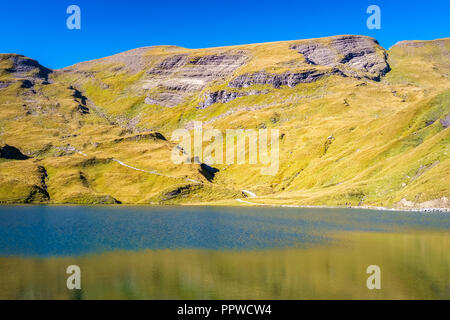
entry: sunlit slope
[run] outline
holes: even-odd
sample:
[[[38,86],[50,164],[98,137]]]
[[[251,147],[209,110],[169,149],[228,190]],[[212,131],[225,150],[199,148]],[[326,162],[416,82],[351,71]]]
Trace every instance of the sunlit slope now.
[[[136,132],[120,126],[103,113],[90,107],[86,98],[77,89],[50,79],[45,79],[38,76],[40,65],[34,65],[24,72],[20,73],[16,71],[30,65],[30,59],[15,55],[1,55],[1,63],[0,130],[0,203],[34,203],[39,202],[62,203],[158,203],[163,200],[168,201],[177,195],[180,187],[195,191],[192,197],[211,198],[211,194],[229,197],[234,195],[236,191],[213,186],[206,178],[199,165],[183,166],[174,165],[170,160],[170,155],[173,145],[157,132],[148,130],[141,132]]]
[[[450,40],[400,42],[387,52],[372,38],[357,36],[338,36],[326,38],[193,50],[170,46],[140,48],[102,59],[82,63],[49,73],[47,79],[35,80],[33,87],[25,88],[18,82],[1,89],[0,142],[18,148],[31,158],[27,160],[0,160],[0,187],[0,202],[24,202],[35,182],[15,183],[26,170],[33,171],[39,164],[47,169],[46,187],[49,193],[49,202],[196,203],[237,203],[235,199],[244,197],[241,190],[250,190],[258,195],[249,202],[267,204],[413,206],[432,200],[427,206],[447,207],[450,194],[449,126],[450,120]],[[171,140],[173,129],[192,128],[192,121],[202,121],[205,128],[228,129],[278,129],[280,133],[280,168],[275,176],[261,174],[262,165],[214,165],[219,171],[212,176],[198,164],[174,165],[170,157],[174,144]],[[5,83],[16,74],[11,71],[11,59],[2,58],[0,80]],[[160,133],[166,140],[149,134]],[[68,145],[74,149],[59,151]]]

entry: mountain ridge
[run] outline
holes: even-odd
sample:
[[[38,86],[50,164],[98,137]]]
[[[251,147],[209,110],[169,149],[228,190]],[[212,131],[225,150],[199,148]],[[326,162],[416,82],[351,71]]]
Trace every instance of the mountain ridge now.
[[[29,69],[20,67],[30,58],[13,58],[7,54],[0,54],[0,144],[14,146],[31,159],[23,160],[0,159],[0,202],[98,203],[189,204],[211,202],[218,204],[235,204],[235,200],[247,197],[246,189],[258,196],[250,201],[255,204],[316,205],[420,207],[422,203],[440,198],[439,206],[448,208],[449,184],[444,178],[450,174],[448,155],[449,81],[450,67],[448,63],[450,39],[419,41],[420,45],[399,43],[385,51],[373,37],[341,35],[331,37],[201,49],[189,49],[172,46],[156,46],[140,48],[54,70],[39,66]],[[280,170],[275,177],[260,176],[260,165],[218,165],[212,178],[199,163],[181,166],[170,163],[170,153],[175,144],[169,137],[176,128],[191,128],[192,121],[202,121],[205,126],[223,131],[229,128],[275,128],[281,130],[280,151]],[[45,168],[48,173],[44,189],[41,170],[37,166]],[[168,139],[155,139],[160,134]]]
[[[71,68],[78,65],[101,60],[124,54],[130,53],[135,51],[144,50],[148,50],[162,48],[171,48],[181,50],[208,50],[229,48],[236,47],[244,47],[254,45],[260,45],[282,43],[288,43],[300,41],[310,41],[317,40],[326,39],[334,37],[343,37],[348,36],[353,37],[355,36],[360,37],[364,37],[375,40],[379,45],[379,43],[376,39],[369,36],[354,35],[348,34],[342,34],[333,36],[316,38],[304,39],[288,40],[264,42],[255,43],[247,44],[243,44],[228,46],[209,47],[201,48],[188,48],[175,45],[154,45],[134,48],[119,52],[103,57],[78,62],[71,65],[59,68],[52,68],[46,67],[42,65],[41,66],[47,69],[54,71],[59,71]],[[387,51],[397,46],[404,46],[418,44],[423,44],[449,41],[450,38],[446,37],[442,38],[438,38],[430,40],[401,40],[397,42],[393,45],[387,49],[383,47],[382,48]],[[2,55],[12,55],[21,56],[33,60],[33,58],[24,55],[19,53],[6,52],[4,53],[0,53]]]

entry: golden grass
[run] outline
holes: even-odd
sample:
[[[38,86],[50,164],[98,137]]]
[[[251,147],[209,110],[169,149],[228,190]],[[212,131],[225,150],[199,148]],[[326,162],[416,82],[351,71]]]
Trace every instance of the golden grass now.
[[[249,189],[262,196],[254,202],[318,205],[374,205],[393,206],[403,198],[419,202],[450,196],[449,129],[445,129],[440,121],[450,113],[450,68],[448,64],[449,40],[439,45],[432,42],[418,48],[395,46],[388,52],[392,70],[379,82],[331,76],[312,83],[278,89],[268,86],[254,86],[243,90],[269,90],[266,94],[241,97],[224,104],[218,103],[204,109],[197,109],[204,93],[227,88],[230,77],[212,82],[202,92],[188,95],[184,102],[173,108],[144,104],[145,94],[141,82],[149,68],[172,54],[188,54],[194,56],[244,51],[251,57],[233,76],[263,70],[276,73],[307,68],[302,55],[288,48],[294,41],[273,43],[192,50],[167,46],[148,48],[142,55],[146,70],[130,72],[124,63],[113,57],[74,66],[53,76],[54,83],[50,85],[36,84],[33,95],[16,83],[0,91],[0,142],[16,146],[25,153],[40,159],[49,172],[48,184],[52,202],[83,202],[85,198],[109,195],[125,203],[159,203],[167,192],[185,184],[184,178],[202,181],[204,186],[190,195],[170,201],[178,203],[200,202],[241,197],[240,190]],[[139,141],[113,142],[118,138],[130,135],[130,129],[113,123],[109,119],[137,120],[137,128],[149,128],[160,132],[170,139],[173,130],[184,126],[192,120],[209,121],[207,127],[220,129],[245,128],[257,129],[262,126],[279,129],[284,138],[280,142],[280,168],[276,176],[261,176],[261,165],[217,165],[221,170],[211,184],[198,171],[198,165],[174,165],[169,158],[174,143],[166,141]],[[114,162],[80,169],[80,163],[87,158],[76,152],[64,153],[60,149],[68,145],[98,159],[116,158],[132,166],[145,170],[155,170],[166,176],[157,176],[123,167]],[[2,173],[2,197],[11,201],[24,197],[29,183],[19,174],[15,178],[19,187],[10,192],[11,176]],[[91,110],[90,115],[81,115],[76,109],[78,102],[74,101],[69,85],[75,85],[110,118]],[[0,169],[13,167],[18,170],[30,161],[2,161]],[[89,187],[84,186],[78,177],[80,171],[88,177]],[[0,71],[7,67],[7,60],[1,60]],[[335,139],[328,143],[325,153],[325,143],[331,134]],[[326,45],[330,39],[317,39]],[[246,107],[257,108],[247,112]]]

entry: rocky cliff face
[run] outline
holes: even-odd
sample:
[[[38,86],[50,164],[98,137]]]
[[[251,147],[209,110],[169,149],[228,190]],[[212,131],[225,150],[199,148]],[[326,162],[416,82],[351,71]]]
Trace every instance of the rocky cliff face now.
[[[241,96],[252,95],[244,92],[211,90],[212,86],[221,84],[234,89],[248,88],[257,85],[266,85],[277,89],[285,86],[294,87],[302,83],[311,83],[328,76],[349,77],[379,81],[390,69],[385,51],[374,39],[360,36],[339,36],[329,38],[286,42],[281,49],[270,45],[238,46],[231,49],[226,48],[208,49],[206,51],[185,49],[176,47],[142,48],[99,60],[97,65],[93,62],[76,65],[57,72],[78,76],[82,83],[87,79],[98,82],[98,86],[103,89],[110,89],[110,84],[98,78],[95,70],[101,65],[115,73],[126,71],[134,73],[143,72],[133,89],[138,95],[145,95],[144,103],[148,105],[157,105],[170,108],[187,103],[191,100],[206,97],[206,101],[199,103],[202,108],[209,106],[214,101],[225,103]],[[276,58],[271,60],[270,64],[264,63],[264,56],[270,56],[273,50]],[[292,51],[298,51],[298,56],[292,55]],[[283,54],[274,51],[283,50]]]
[[[217,54],[202,56],[176,55],[166,58],[154,68],[148,72],[149,79],[145,81],[144,88],[150,90],[157,87],[161,92],[150,94],[145,101],[148,104],[155,104],[169,107],[173,107],[181,103],[187,95],[196,93],[202,90],[209,84],[214,81],[221,79],[225,79],[236,71],[240,66],[242,66],[248,58],[244,52],[232,53]]]
[[[235,77],[228,83],[228,87],[237,89],[246,88],[256,85],[268,85],[278,89],[283,86],[294,87],[301,83],[310,83],[327,76],[335,75],[345,77],[366,78],[372,80],[379,81],[390,69],[385,52],[374,39],[356,36],[333,37],[328,43],[303,41],[286,46],[286,49],[297,50],[304,58],[305,63],[309,66],[299,72],[291,71],[280,73],[270,73],[263,70],[251,73],[236,75],[236,71],[242,66],[255,59],[250,52],[241,51],[237,53],[200,56],[191,57],[187,54],[177,54],[167,58],[147,73],[154,77],[150,80],[146,80],[145,88],[149,89],[157,87],[162,88],[164,92],[160,92],[146,99],[146,104],[157,104],[169,107],[175,106],[183,102],[186,95],[198,92],[202,90],[213,81],[224,80],[230,77]],[[207,94],[206,100],[201,104],[201,108],[205,108],[216,102],[225,103],[241,96],[251,95],[245,92],[237,92],[215,91]]]
[[[332,69],[328,71],[323,71],[312,69],[297,73],[291,72],[287,72],[280,74],[272,74],[264,72],[258,72],[251,74],[245,74],[237,77],[231,81],[228,86],[232,88],[245,88],[250,87],[253,85],[269,85],[275,88],[279,88],[283,86],[294,87],[301,83],[310,83],[316,81],[325,76],[337,75],[346,77],[344,73],[337,69]]]
[[[237,98],[241,97],[254,95],[265,94],[269,92],[269,90],[256,90],[244,91],[240,92],[232,91],[222,90],[218,91],[206,93],[206,99],[199,105],[198,109],[204,109],[216,103],[227,103]],[[237,88],[242,88],[242,86]]]
[[[304,56],[307,63],[313,65],[319,65],[338,68],[344,74],[355,77],[364,77],[373,80],[379,81],[390,69],[385,51],[380,53],[378,41],[366,37],[350,36],[333,37],[328,45],[313,42],[294,44],[290,48],[297,51]]]

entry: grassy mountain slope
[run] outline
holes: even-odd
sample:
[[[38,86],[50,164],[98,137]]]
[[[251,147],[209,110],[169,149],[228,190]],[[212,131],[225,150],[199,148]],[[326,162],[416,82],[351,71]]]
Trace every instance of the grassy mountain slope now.
[[[409,206],[449,207],[450,185],[449,135],[450,113],[450,39],[400,42],[386,52],[374,39],[360,36],[338,36],[328,38],[192,50],[170,46],[140,48],[102,59],[85,62],[64,69],[52,71],[25,57],[14,55],[0,55],[0,145],[14,146],[30,159],[22,160],[0,158],[0,202],[97,203],[198,203],[239,204],[234,199],[246,197],[241,190],[250,190],[258,195],[249,202],[263,204]],[[213,175],[201,164],[173,164],[169,156],[175,144],[170,139],[174,129],[191,127],[194,120],[203,121],[205,128],[228,129],[242,128],[246,129],[271,128],[280,130],[280,168],[275,176],[260,175],[261,165],[214,165],[219,171]]]

